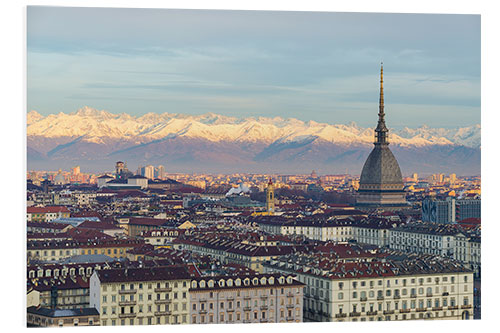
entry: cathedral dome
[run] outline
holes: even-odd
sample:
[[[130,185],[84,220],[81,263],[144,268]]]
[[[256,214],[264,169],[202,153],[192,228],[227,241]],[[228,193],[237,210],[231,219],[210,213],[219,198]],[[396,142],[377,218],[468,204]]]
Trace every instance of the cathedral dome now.
[[[368,157],[363,167],[360,179],[360,184],[394,184],[403,185],[401,170],[397,161],[393,154],[387,145],[376,145]]]

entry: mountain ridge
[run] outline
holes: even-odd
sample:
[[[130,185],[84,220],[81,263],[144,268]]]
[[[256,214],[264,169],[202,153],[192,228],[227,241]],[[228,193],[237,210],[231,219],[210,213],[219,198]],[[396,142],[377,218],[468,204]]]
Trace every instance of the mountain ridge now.
[[[43,116],[32,110],[27,116],[28,169],[69,168],[76,165],[94,172],[111,169],[117,160],[126,160],[131,170],[141,165],[160,164],[166,165],[167,169],[185,172],[301,172],[313,169],[327,173],[344,172],[348,169],[355,173],[360,171],[373,145],[374,135],[373,128],[362,128],[354,123],[337,125],[279,117],[270,118],[262,117],[236,118],[210,113],[195,116],[170,113],[156,114],[150,113],[136,117],[124,113],[115,114],[86,107],[69,114],[62,113]],[[390,131],[391,148],[401,166],[403,174],[410,174],[414,172],[445,172],[461,174],[480,174],[481,136],[480,124],[456,129],[432,128],[425,126]]]
[[[373,128],[359,128],[354,122],[348,125],[342,124],[330,124],[311,121],[306,122],[293,118],[273,117],[275,118],[258,117],[238,118],[209,113],[196,116],[170,113],[157,114],[151,113],[136,117],[124,113],[120,114],[113,114],[107,111],[84,107],[72,113],[67,113],[52,114],[44,117],[35,111],[30,111],[27,116],[27,136],[41,136],[49,138],[66,137],[78,137],[82,136],[87,140],[97,142],[99,138],[112,138],[135,137],[143,141],[155,140],[163,138],[182,136],[204,139],[215,142],[227,141],[250,142],[262,141],[267,143],[280,142],[300,141],[307,137],[316,137],[338,144],[360,143],[367,144],[373,142]],[[480,138],[481,125],[477,124],[471,126],[451,129],[437,128],[431,128],[425,125],[418,128],[410,128],[406,127],[400,130],[389,130],[391,143],[408,146],[443,145],[456,144],[478,149],[481,143]]]

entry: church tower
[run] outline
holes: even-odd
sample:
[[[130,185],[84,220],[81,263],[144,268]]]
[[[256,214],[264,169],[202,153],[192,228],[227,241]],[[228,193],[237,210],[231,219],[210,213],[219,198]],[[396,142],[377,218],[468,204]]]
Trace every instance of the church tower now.
[[[266,192],[266,208],[267,212],[271,215],[274,214],[275,210],[275,203],[274,190],[274,186],[271,179],[269,179],[269,180]]]
[[[401,172],[397,161],[389,148],[388,131],[385,122],[383,80],[383,66],[381,66],[380,79],[380,90],[378,120],[377,126],[375,130],[375,146],[365,162],[362,170],[356,202],[356,206],[360,208],[366,207],[367,208],[399,208],[407,206]]]

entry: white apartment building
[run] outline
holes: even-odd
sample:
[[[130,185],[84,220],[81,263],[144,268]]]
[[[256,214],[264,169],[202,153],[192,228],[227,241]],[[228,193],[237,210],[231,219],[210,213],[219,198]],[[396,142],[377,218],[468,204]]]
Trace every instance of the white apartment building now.
[[[354,222],[349,219],[312,220],[307,219],[303,220],[298,220],[291,222],[286,219],[275,218],[267,220],[268,219],[255,220],[261,230],[274,234],[289,235],[302,235],[310,239],[324,241],[332,241],[345,242],[354,238]]]
[[[436,257],[428,258],[410,257],[403,261],[388,260],[356,261],[341,261],[329,258],[327,254],[293,256],[277,259],[263,265],[265,273],[278,272],[284,274],[297,274],[298,280],[306,284],[304,291],[304,321],[377,321],[430,319],[473,319],[473,272],[456,263]]]
[[[476,275],[480,274],[481,258],[481,239],[478,231],[463,232],[453,224],[446,225],[434,223],[427,223],[417,222],[400,226],[389,230],[389,247],[392,249],[407,252],[422,254],[434,254],[452,258],[466,264],[467,267],[473,269]]]

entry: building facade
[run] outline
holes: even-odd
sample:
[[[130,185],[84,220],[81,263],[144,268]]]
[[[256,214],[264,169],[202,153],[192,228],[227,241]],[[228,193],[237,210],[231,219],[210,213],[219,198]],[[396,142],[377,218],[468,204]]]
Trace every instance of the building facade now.
[[[190,314],[191,324],[218,324],[241,323],[269,323],[302,322],[303,289],[304,285],[289,275],[271,274],[256,275],[205,277],[192,279],[190,291]]]
[[[190,276],[184,267],[164,267],[113,269],[96,270],[90,278],[90,306],[96,308],[100,315],[100,325],[105,326],[183,324],[189,324],[189,298]]]
[[[312,257],[305,261],[297,256],[293,261],[291,257],[277,259],[263,265],[266,273],[279,272],[283,274],[297,273],[298,280],[306,284],[304,291],[304,321],[381,321],[427,319],[473,319],[473,273],[462,266],[434,258],[429,260],[413,257],[403,262],[388,260],[356,261],[346,262],[332,261],[327,263],[327,257],[319,261]]]

